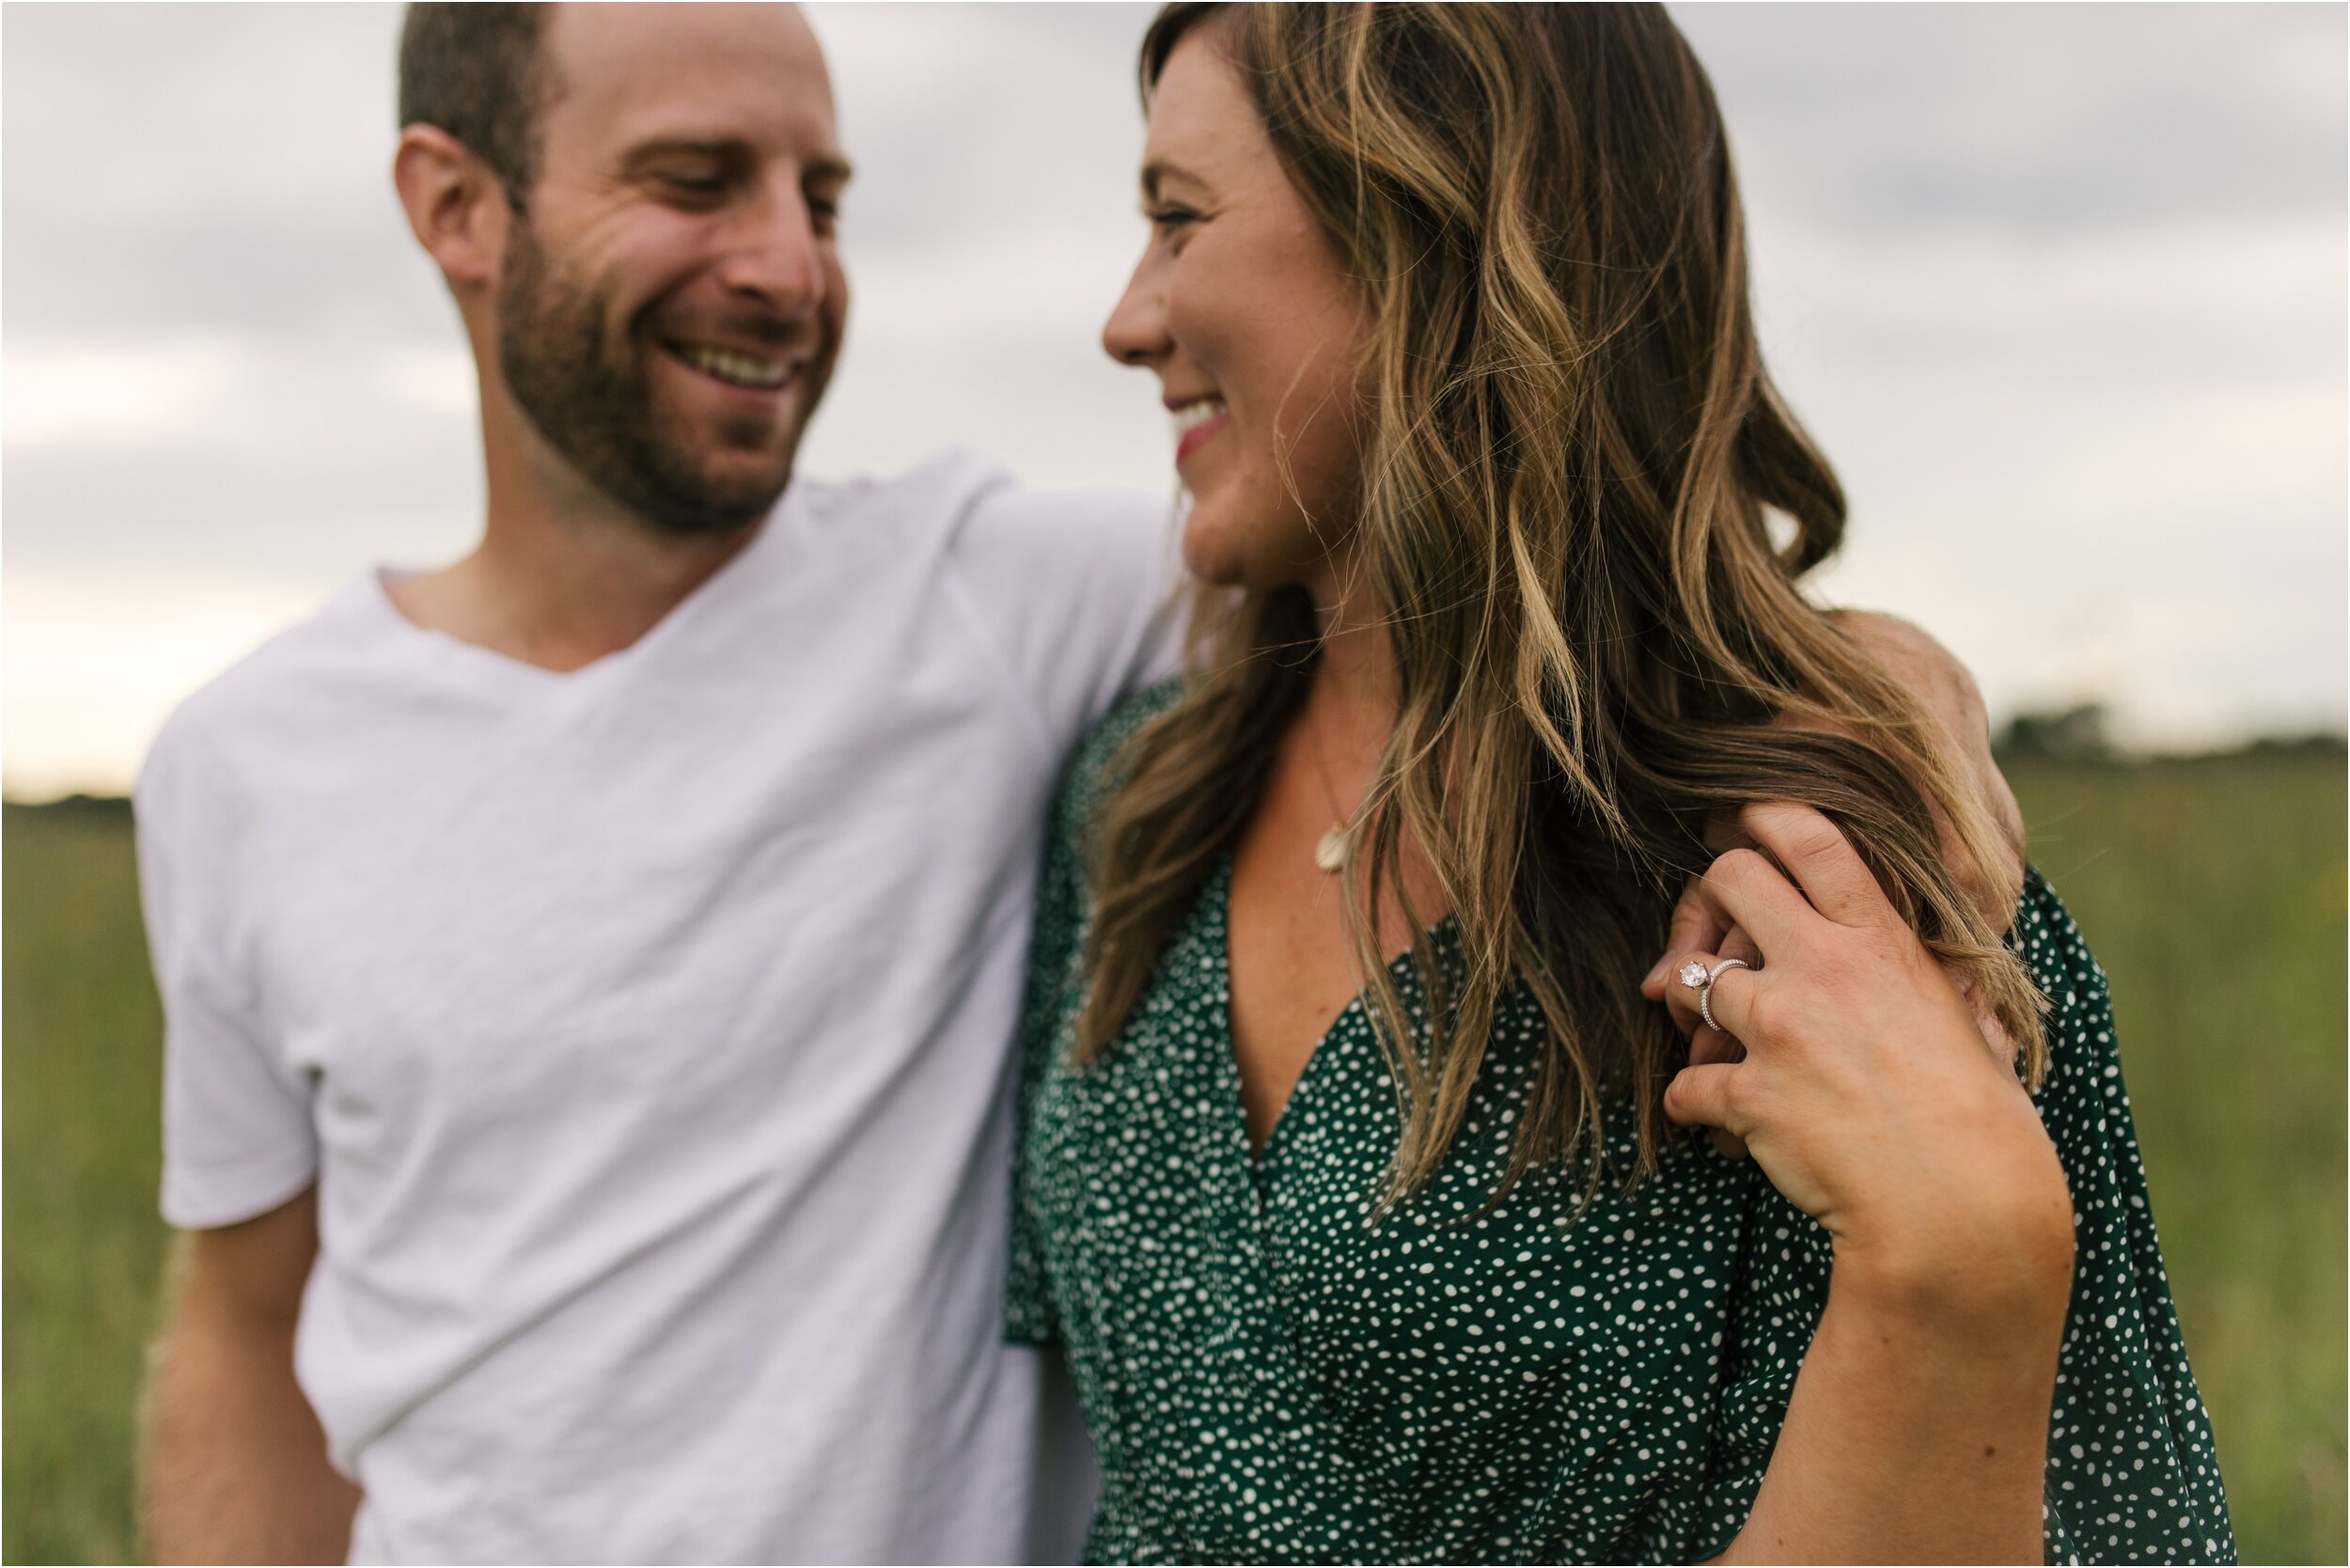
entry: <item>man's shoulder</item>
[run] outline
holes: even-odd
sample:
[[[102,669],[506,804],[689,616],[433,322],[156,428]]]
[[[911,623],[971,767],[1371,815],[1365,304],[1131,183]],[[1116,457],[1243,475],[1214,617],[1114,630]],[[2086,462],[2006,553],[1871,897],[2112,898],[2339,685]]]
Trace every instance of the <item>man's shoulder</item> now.
[[[1159,538],[1173,510],[1167,497],[1134,488],[1102,484],[1040,486],[1022,481],[1002,459],[973,447],[948,447],[893,474],[795,479],[792,502],[819,525],[882,518],[916,528],[932,524],[951,534],[961,547],[996,551],[1117,549],[1144,536]]]
[[[984,497],[1016,483],[1010,470],[999,459],[969,447],[951,447],[892,473],[855,473],[843,477],[795,477],[785,506],[797,510],[819,527],[847,524],[862,526],[878,520],[918,528],[928,525],[952,527]]]
[[[162,725],[141,771],[138,792],[143,799],[187,770],[225,764],[241,752],[267,747],[274,736],[304,727],[337,706],[334,689],[367,660],[370,631],[364,596],[369,585],[364,580],[346,585],[303,619],[276,632],[182,698]]]

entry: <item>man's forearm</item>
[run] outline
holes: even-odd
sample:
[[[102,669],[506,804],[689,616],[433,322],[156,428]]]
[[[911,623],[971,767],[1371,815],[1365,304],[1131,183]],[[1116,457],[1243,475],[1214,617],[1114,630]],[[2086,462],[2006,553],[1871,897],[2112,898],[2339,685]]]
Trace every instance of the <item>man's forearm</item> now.
[[[156,1562],[321,1563],[345,1561],[360,1491],[328,1464],[323,1432],[293,1377],[290,1330],[218,1325],[186,1312],[184,1308],[162,1345],[152,1395],[143,1500],[150,1552]]]

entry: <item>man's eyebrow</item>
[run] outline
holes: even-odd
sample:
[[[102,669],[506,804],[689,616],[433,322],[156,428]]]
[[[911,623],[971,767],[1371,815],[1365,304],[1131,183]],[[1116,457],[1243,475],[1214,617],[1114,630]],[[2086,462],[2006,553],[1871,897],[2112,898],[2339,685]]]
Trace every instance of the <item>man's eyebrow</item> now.
[[[747,144],[738,138],[663,137],[638,144],[628,150],[624,162],[632,167],[672,156],[700,156],[723,159],[743,157],[749,151]]]
[[[706,157],[731,162],[747,161],[752,152],[750,144],[738,137],[661,137],[631,148],[624,160],[631,171],[667,157]],[[822,181],[846,184],[854,171],[846,159],[837,154],[825,153],[810,158],[803,167],[807,177]]]

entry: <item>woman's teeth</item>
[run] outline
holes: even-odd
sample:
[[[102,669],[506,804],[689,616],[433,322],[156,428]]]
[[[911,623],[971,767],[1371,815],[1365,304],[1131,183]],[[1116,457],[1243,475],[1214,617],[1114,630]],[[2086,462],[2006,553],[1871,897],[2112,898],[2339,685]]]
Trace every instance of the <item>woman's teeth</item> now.
[[[755,389],[772,389],[781,386],[790,377],[790,368],[783,363],[766,361],[723,349],[695,345],[682,345],[674,349],[680,358],[702,371],[730,384]]]
[[[1194,428],[1227,412],[1226,403],[1220,399],[1208,398],[1188,403],[1171,412],[1174,432],[1178,440]]]

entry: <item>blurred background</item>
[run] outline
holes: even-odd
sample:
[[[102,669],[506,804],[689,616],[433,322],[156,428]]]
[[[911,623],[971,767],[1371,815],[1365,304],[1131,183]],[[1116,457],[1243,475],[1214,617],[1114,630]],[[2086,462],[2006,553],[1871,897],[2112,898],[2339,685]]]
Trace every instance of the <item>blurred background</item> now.
[[[2190,1353],[2209,1401],[2247,1561],[2344,1560],[2344,924],[2346,14],[2342,6],[1673,6],[1721,96],[1741,165],[1769,362],[1848,485],[1855,522],[1823,594],[1910,616],[1950,645],[1984,686],[2042,867],[2067,897],[2113,978],[2133,1097]],[[470,366],[440,283],[411,243],[389,187],[396,7],[0,5],[0,507],[7,522],[0,601],[0,783],[5,783],[5,1470],[0,1552],[8,1560],[120,1560],[135,1554],[132,1470],[137,1383],[164,1288],[165,1235],[155,1216],[157,1044],[122,796],[160,720],[183,695],[371,564],[434,565],[470,547],[481,509]],[[841,371],[802,452],[807,472],[893,471],[947,444],[993,449],[1034,483],[1108,481],[1172,491],[1171,443],[1152,381],[1111,366],[1094,337],[1140,246],[1133,58],[1148,6],[815,5],[857,175],[841,230],[855,298]]]

